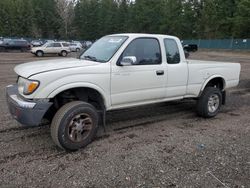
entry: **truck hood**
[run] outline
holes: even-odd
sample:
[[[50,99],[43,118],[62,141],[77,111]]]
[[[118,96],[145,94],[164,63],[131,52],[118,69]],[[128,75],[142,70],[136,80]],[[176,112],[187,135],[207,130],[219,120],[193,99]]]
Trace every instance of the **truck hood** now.
[[[32,75],[38,74],[44,72],[53,71],[63,69],[75,68],[80,67],[92,66],[96,66],[100,64],[101,63],[91,61],[78,59],[73,58],[69,58],[67,59],[62,59],[48,60],[38,61],[26,63],[19,65],[14,68],[15,72],[19,75],[26,78],[30,77]]]

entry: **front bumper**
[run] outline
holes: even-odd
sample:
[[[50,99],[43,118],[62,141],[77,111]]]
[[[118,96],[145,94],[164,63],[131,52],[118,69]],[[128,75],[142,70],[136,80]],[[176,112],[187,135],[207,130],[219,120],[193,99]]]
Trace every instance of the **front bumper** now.
[[[51,102],[46,102],[41,100],[35,101],[29,101],[24,99],[19,96],[18,91],[18,86],[16,85],[11,85],[6,87],[6,97],[9,110],[14,119],[15,119],[20,123],[23,125],[28,126],[38,126],[41,122],[41,121],[45,114],[52,104]]]

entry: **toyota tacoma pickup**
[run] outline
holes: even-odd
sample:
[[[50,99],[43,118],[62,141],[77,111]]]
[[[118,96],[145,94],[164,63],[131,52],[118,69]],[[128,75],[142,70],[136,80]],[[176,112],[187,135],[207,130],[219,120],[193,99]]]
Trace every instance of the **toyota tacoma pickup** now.
[[[66,150],[77,150],[87,145],[93,140],[100,125],[105,126],[105,116],[107,111],[132,107],[142,105],[189,98],[197,100],[197,112],[200,117],[209,118],[216,116],[225,101],[227,89],[238,85],[240,72],[240,64],[208,61],[192,60],[187,60],[180,41],[177,37],[165,35],[137,34],[116,34],[105,36],[98,40],[77,59],[72,58],[41,61],[27,63],[16,66],[14,70],[18,76],[16,84],[7,86],[6,91],[7,101],[10,112],[15,119],[22,124],[28,126],[39,126],[44,119],[49,119],[52,139],[58,146]]]

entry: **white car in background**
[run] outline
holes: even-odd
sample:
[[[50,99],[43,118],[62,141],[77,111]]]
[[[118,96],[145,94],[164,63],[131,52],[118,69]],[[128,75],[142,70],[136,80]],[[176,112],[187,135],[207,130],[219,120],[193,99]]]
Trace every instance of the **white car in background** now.
[[[38,47],[34,47],[31,49],[31,53],[37,55],[35,56],[41,57],[45,55],[43,54],[58,54],[60,56],[66,57],[71,51],[69,45],[69,43],[65,42],[53,42],[51,43],[46,43],[42,46]]]
[[[82,46],[81,43],[70,43],[69,46],[71,51],[74,52],[80,52],[78,51],[82,50]]]

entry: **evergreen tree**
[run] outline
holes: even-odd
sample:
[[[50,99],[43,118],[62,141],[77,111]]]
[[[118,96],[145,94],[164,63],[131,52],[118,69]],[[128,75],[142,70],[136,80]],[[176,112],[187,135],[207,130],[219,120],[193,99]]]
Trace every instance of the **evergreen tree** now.
[[[240,0],[242,1],[238,1],[237,6],[237,10],[235,14],[235,17],[233,17],[234,24],[233,35],[235,37],[250,38],[250,0]]]
[[[250,38],[250,0],[0,0],[0,36],[4,36],[48,38],[53,38],[93,40],[97,39],[104,35],[115,33],[137,32],[148,33],[158,33],[174,35],[184,39],[193,38],[201,38],[205,39],[214,38],[229,38],[233,37]]]

